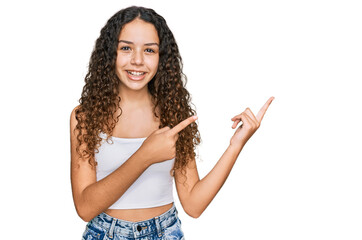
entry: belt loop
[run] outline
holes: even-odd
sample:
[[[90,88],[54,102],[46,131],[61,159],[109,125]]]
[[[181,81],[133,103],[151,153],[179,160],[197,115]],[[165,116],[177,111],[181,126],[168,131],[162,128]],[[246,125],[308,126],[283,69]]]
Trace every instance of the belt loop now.
[[[158,237],[161,237],[162,236],[162,232],[160,224],[160,220],[158,216],[153,219],[155,219],[155,223],[158,235]]]
[[[137,235],[137,233],[136,229],[137,231],[137,226],[136,228],[137,224],[135,223],[133,223],[132,225],[133,235],[135,240],[137,237],[136,233]]]
[[[111,226],[109,230],[109,233],[108,234],[110,239],[112,239],[113,238],[114,228],[117,220],[114,218],[112,220]]]

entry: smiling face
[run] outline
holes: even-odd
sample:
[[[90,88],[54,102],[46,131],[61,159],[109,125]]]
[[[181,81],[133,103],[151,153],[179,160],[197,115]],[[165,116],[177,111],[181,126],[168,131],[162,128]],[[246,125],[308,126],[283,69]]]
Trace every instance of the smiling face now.
[[[132,90],[136,90],[147,89],[147,85],[153,78],[157,71],[159,60],[159,40],[157,32],[153,24],[144,21],[137,18],[136,19],[124,25],[119,36],[119,42],[117,51],[116,68],[116,73],[121,82],[121,88],[126,88]]]

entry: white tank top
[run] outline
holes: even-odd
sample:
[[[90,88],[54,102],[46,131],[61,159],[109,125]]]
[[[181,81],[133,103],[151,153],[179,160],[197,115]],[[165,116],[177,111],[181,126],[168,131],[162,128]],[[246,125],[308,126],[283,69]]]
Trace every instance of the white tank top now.
[[[147,208],[165,205],[173,202],[173,178],[170,171],[173,167],[175,158],[159,163],[151,164],[143,173],[115,203],[108,208],[110,209],[132,209]],[[98,148],[99,152],[94,154],[97,162],[96,172],[98,181],[106,177],[120,166],[136,152],[146,138],[120,138],[111,136],[108,144],[105,140],[107,136],[106,134],[101,132],[99,136],[103,139],[101,142],[101,146]]]

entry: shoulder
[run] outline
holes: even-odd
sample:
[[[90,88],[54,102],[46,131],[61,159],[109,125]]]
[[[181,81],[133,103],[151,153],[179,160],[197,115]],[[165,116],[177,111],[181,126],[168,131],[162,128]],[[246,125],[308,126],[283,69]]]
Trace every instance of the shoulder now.
[[[72,112],[71,110],[70,121],[71,123],[75,121],[77,121],[76,118],[76,109],[77,111],[80,107],[80,105],[78,105],[74,108],[73,108]]]
[[[78,114],[77,110],[81,107],[78,105],[71,111],[70,118],[70,135],[71,145],[72,149],[77,147],[79,143],[80,138],[79,140],[78,138],[86,133],[86,130],[81,128],[80,126],[76,126],[78,125],[78,121],[80,118],[80,114]],[[83,148],[85,147],[84,142],[82,142],[80,147]],[[74,150],[74,155],[76,155],[75,151]],[[80,131],[82,133],[79,135]]]
[[[73,130],[75,129],[78,122],[76,114],[77,111],[80,107],[80,105],[76,106],[71,112],[70,117],[70,127],[71,131],[75,131]]]
[[[80,109],[80,105],[77,105],[76,108],[75,106],[71,112],[71,113],[70,117],[71,115],[71,119],[74,118],[75,118],[76,111],[79,109]]]

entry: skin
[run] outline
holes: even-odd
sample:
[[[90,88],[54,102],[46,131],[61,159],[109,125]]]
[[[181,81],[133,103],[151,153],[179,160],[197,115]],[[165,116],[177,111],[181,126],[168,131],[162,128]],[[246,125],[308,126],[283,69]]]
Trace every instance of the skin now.
[[[117,218],[129,221],[139,221],[152,218],[165,212],[171,207],[172,203],[164,206],[142,209],[108,209],[134,182],[150,165],[176,157],[176,142],[178,138],[178,133],[198,118],[193,116],[183,121],[171,129],[167,127],[158,130],[159,120],[153,116],[151,96],[147,88],[148,83],[156,73],[159,59],[158,47],[159,41],[157,32],[153,25],[136,18],[135,20],[125,25],[120,34],[119,38],[120,42],[117,50],[116,73],[121,82],[120,92],[122,112],[120,119],[113,132],[114,137],[133,138],[147,137],[141,146],[128,160],[112,173],[100,181],[96,182],[96,169],[90,166],[87,159],[79,161],[76,149],[77,140],[74,131],[77,121],[74,114],[77,107],[72,111],[70,119],[71,153],[71,177],[73,198],[78,215],[87,222],[102,212]],[[187,180],[179,171],[175,171],[175,184],[180,201],[186,213],[195,218],[199,217],[210,203],[225,182],[239,154],[246,143],[259,127],[265,113],[274,98],[270,97],[255,117],[249,108],[232,118],[233,123],[232,128],[236,130],[230,141],[230,144],[215,166],[204,178],[200,180],[197,169],[195,159],[191,159],[186,169]],[[146,72],[144,78],[139,81],[133,81],[127,74],[128,70]],[[237,127],[240,122],[244,123]]]
[[[147,89],[147,85],[152,79],[156,73],[159,61],[159,40],[157,31],[152,24],[136,18],[134,21],[125,25],[120,33],[117,53],[116,66],[116,73],[121,82],[120,91],[120,96],[125,102],[129,103],[144,104],[146,96],[150,96]],[[145,72],[145,76],[143,80],[139,81],[133,81],[128,76],[127,71]]]

